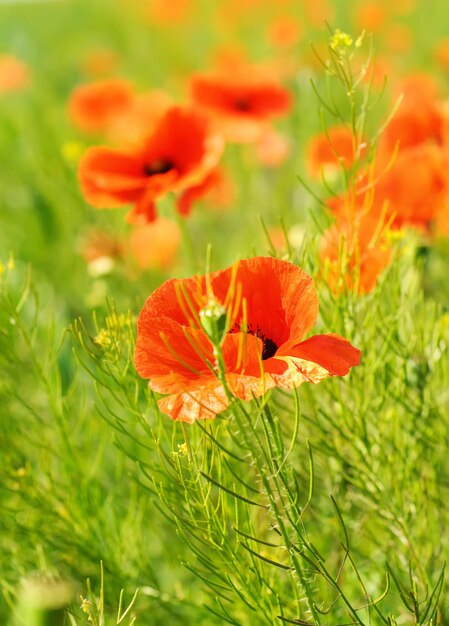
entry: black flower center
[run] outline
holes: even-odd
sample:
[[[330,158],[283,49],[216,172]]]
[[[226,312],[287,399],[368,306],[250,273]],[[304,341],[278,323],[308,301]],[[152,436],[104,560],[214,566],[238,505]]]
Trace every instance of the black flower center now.
[[[251,335],[255,336],[261,340],[263,344],[262,351],[262,360],[266,360],[274,356],[278,349],[278,345],[271,339],[266,337],[262,332],[259,326],[255,327],[253,324],[249,324],[247,329],[247,333]],[[239,324],[235,323],[228,332],[233,333],[242,332]]]
[[[262,360],[265,360],[270,358],[274,356],[277,351],[278,347],[275,343],[274,341],[269,338],[263,338],[262,341],[263,341]]]
[[[144,166],[144,172],[146,176],[151,176],[159,174],[163,174],[168,172],[174,168],[174,163],[168,159],[162,158],[158,158],[160,159],[156,159],[150,163],[146,163]]]
[[[251,104],[248,99],[242,98],[235,100],[234,105],[235,109],[240,112],[249,112],[251,108]]]

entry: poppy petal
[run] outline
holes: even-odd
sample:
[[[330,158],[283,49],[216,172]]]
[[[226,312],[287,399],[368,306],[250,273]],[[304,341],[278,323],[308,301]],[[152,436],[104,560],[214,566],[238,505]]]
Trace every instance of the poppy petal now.
[[[171,279],[165,282],[152,293],[148,298],[145,303],[141,314],[142,318],[147,318],[151,320],[156,317],[164,317],[172,319],[182,325],[199,328],[200,326],[198,314],[200,309],[206,303],[206,298],[205,277],[194,276],[186,279]]]
[[[263,395],[276,384],[274,380],[270,375],[270,363],[276,359],[262,361],[263,341],[257,337],[244,333],[232,333],[227,335],[222,347],[222,352],[226,370],[226,380],[228,387],[232,394],[244,400],[248,400]]]
[[[178,212],[182,215],[187,215],[191,212],[192,204],[201,199],[221,184],[223,180],[223,176],[220,170],[216,169],[210,172],[204,179],[203,181],[186,189],[179,197],[177,203]]]
[[[289,356],[311,362],[318,365],[326,370],[331,376],[342,376],[346,375],[351,367],[356,366],[360,363],[361,355],[361,351],[351,345],[349,341],[337,335],[331,334],[324,335],[316,335],[300,343],[289,350]]]
[[[317,296],[311,277],[295,265],[270,257],[261,257],[238,262],[225,270],[205,276],[195,276],[189,279],[173,279],[163,284],[147,300],[139,317],[135,359],[136,368],[140,375],[149,379],[152,390],[171,395],[160,401],[160,408],[174,418],[191,422],[197,419],[212,417],[228,405],[227,394],[246,400],[261,396],[275,386],[290,389],[306,381],[315,383],[330,375],[346,375],[351,367],[359,363],[361,353],[346,340],[336,335],[323,335],[300,341],[315,320],[318,312]],[[227,311],[228,331],[222,343],[222,350],[227,390],[222,387],[213,346],[202,327],[200,312],[211,299],[214,304],[218,301]]]
[[[161,393],[170,393],[193,381],[200,381],[209,377],[216,380],[206,361],[213,362],[213,356],[212,345],[202,330],[182,326],[170,318],[153,318],[144,310],[139,317],[138,324],[138,335],[136,343],[134,360],[137,371],[144,378],[151,379],[150,385],[152,389]]]
[[[161,411],[171,417],[172,419],[192,423],[198,419],[211,419],[215,418],[217,414],[225,410],[228,406],[228,402],[223,388],[215,382],[210,385],[203,385],[195,389],[173,394],[159,400],[158,405]]]
[[[318,313],[318,297],[311,277],[300,268],[290,263],[271,257],[255,257],[255,258],[239,261],[235,274],[235,294],[242,293],[246,304],[246,315],[250,334],[257,334],[259,328],[265,339],[269,339],[279,346],[292,337],[297,344],[315,324]],[[217,273],[212,280],[213,291],[222,303],[229,295],[230,277],[233,270],[230,268],[226,271]],[[244,320],[243,305],[237,316],[239,324]]]
[[[133,202],[137,199],[145,185],[146,178],[142,173],[142,166],[140,162],[135,156],[112,149],[101,147],[94,147],[87,150],[80,162],[78,175],[81,188],[86,199],[94,206],[112,208],[128,202]]]
[[[272,367],[271,376],[277,386],[284,389],[293,389],[305,382],[317,383],[329,376],[328,370],[313,362],[293,357],[278,357],[270,359],[278,364],[276,368]]]

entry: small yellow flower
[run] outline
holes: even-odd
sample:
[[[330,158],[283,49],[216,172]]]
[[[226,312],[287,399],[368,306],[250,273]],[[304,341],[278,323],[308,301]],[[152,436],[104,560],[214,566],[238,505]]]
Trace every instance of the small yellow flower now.
[[[67,162],[72,164],[76,164],[80,158],[84,150],[84,147],[80,142],[71,141],[63,144],[61,151],[63,157]]]
[[[339,29],[336,29],[330,39],[330,48],[334,51],[339,54],[346,54],[347,49],[351,47],[353,43],[353,38],[349,34],[344,32]]]
[[[10,272],[14,269],[15,265],[14,258],[12,253],[10,253],[8,261],[6,263],[0,262],[0,274],[6,273],[7,268]]]
[[[444,313],[440,318],[439,322],[440,322],[441,327],[444,329],[448,329],[449,327],[449,313]]]
[[[403,231],[397,230],[388,230],[386,233],[386,239],[388,243],[389,244],[393,244],[405,238],[405,234]]]
[[[182,457],[187,456],[188,452],[188,448],[186,443],[185,442],[181,444],[178,444],[178,455]]]
[[[106,349],[110,347],[112,343],[112,341],[111,336],[109,331],[105,329],[102,329],[99,334],[95,337],[94,342],[100,347],[104,349]]]
[[[110,348],[114,345],[118,346],[122,335],[123,331],[132,326],[133,322],[132,314],[129,312],[126,314],[118,314],[114,313],[106,318],[106,328],[101,329],[97,336],[95,337],[94,341],[97,345],[105,350]]]
[[[80,608],[81,608],[83,612],[89,615],[90,615],[90,611],[92,603],[91,602],[91,601],[86,598],[84,598],[81,596],[80,595],[81,603]]]

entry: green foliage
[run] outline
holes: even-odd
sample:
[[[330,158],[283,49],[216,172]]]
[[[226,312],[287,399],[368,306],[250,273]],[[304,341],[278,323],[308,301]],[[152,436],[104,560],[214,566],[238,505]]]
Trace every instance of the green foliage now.
[[[319,279],[320,315],[316,331],[341,333],[363,351],[362,364],[344,379],[330,379],[316,386],[307,383],[291,394],[278,390],[250,403],[236,402],[214,421],[185,426],[159,414],[156,397],[136,374],[133,363],[137,313],[151,290],[169,276],[164,270],[137,274],[118,261],[110,275],[94,276],[81,255],[83,236],[94,227],[122,237],[128,233],[121,210],[99,212],[86,206],[78,192],[75,155],[89,142],[70,127],[63,107],[72,87],[85,78],[79,61],[86,50],[100,44],[120,51],[119,72],[134,79],[139,87],[168,86],[176,96],[180,86],[170,77],[205,68],[216,43],[226,43],[226,31],[204,29],[213,11],[212,2],[198,2],[195,21],[166,30],[143,24],[137,12],[122,13],[114,3],[81,0],[75,4],[0,7],[0,30],[6,45],[33,65],[33,90],[2,100],[0,114],[2,168],[0,248],[0,447],[2,474],[0,485],[0,623],[14,626],[20,617],[20,581],[36,571],[47,580],[76,580],[77,596],[64,617],[67,625],[119,626],[287,624],[333,626],[346,624],[435,626],[449,622],[449,607],[443,583],[448,548],[447,523],[449,388],[446,242],[426,245],[411,231],[396,242],[392,264],[369,295],[335,294]],[[344,120],[356,135],[376,136],[391,113],[381,94],[372,94],[346,63],[360,40],[337,37],[326,73],[298,71],[289,83],[298,103],[284,129],[290,137],[292,156],[279,171],[259,167],[246,149],[230,146],[224,159],[237,191],[227,213],[209,212],[202,206],[183,227],[183,246],[175,276],[203,271],[206,251],[212,243],[214,269],[253,253],[277,255],[269,229],[280,224],[290,238],[282,256],[320,277],[317,240],[330,218],[321,208],[322,195],[351,187],[358,165],[331,182],[308,183],[304,174],[304,145],[320,127]],[[430,14],[423,1],[409,21],[416,31],[416,58],[427,50],[430,36],[443,30],[442,9]],[[258,27],[243,23],[238,34],[257,59],[271,52]],[[336,25],[350,29],[347,3],[336,3]],[[209,335],[221,338],[223,317],[215,309]],[[328,37],[321,32],[298,44],[298,55],[307,56],[311,42]],[[161,212],[171,216],[173,208],[168,200]],[[301,242],[290,235],[299,225]],[[371,38],[363,39],[372,55]]]
[[[337,309],[331,293],[322,305],[321,316],[335,331],[349,334],[364,354],[363,364],[346,380],[330,380],[316,387],[306,384],[293,394],[277,391],[267,400],[235,405],[215,421],[190,427],[171,423],[158,414],[152,394],[141,386],[130,369],[129,340],[123,341],[123,318],[114,313],[115,330],[109,318],[105,321],[114,346],[122,346],[121,353],[105,349],[98,355],[98,337],[91,339],[78,327],[81,358],[96,380],[103,416],[116,429],[118,446],[141,467],[143,488],[160,501],[163,514],[171,521],[184,546],[185,567],[197,575],[210,598],[206,606],[225,623],[244,624],[256,616],[260,623],[272,624],[278,619],[293,623],[335,624],[340,623],[398,623],[405,618],[414,624],[436,624],[444,571],[444,519],[440,475],[445,453],[445,430],[444,382],[447,375],[442,357],[447,339],[446,317],[436,304],[425,302],[419,283],[419,267],[413,284],[408,281],[412,252],[398,248],[398,258],[378,289],[367,298],[346,301]],[[127,332],[133,333],[134,323],[130,320]]]

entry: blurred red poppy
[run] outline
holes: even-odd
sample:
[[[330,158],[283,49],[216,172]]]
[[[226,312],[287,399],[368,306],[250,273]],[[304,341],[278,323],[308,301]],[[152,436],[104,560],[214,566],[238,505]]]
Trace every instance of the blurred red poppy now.
[[[308,147],[307,154],[309,169],[313,176],[320,176],[327,173],[327,170],[337,168],[341,165],[347,169],[351,167],[356,159],[359,159],[366,154],[367,145],[363,142],[357,143],[350,129],[342,125],[330,127],[324,132],[320,133],[312,138]]]
[[[275,46],[281,48],[286,48],[294,46],[298,41],[301,34],[301,30],[299,20],[290,15],[284,15],[272,21],[269,26],[268,35],[268,40]]]
[[[106,132],[107,139],[118,145],[125,146],[132,146],[140,144],[153,133],[162,118],[168,110],[175,105],[168,94],[161,90],[154,89],[147,92],[136,94],[128,108],[112,118]]]
[[[432,77],[425,74],[410,75],[400,82],[397,89],[397,95],[402,97],[400,104],[380,138],[378,154],[380,160],[384,159],[389,160],[397,145],[400,151],[414,147],[425,142],[441,144],[443,131],[447,114],[444,107],[438,98],[438,89]]]
[[[379,160],[369,173],[363,172],[359,175],[355,184],[348,192],[330,199],[327,203],[337,220],[350,221],[361,215],[369,215],[378,222],[383,219],[387,220],[391,229],[399,229],[410,226],[427,233],[439,212],[447,203],[449,190],[448,165],[448,155],[445,149],[432,142],[425,142],[400,151],[387,166],[384,161]]]
[[[387,17],[386,9],[379,4],[379,2],[374,2],[369,0],[361,3],[358,7],[356,13],[356,25],[359,30],[366,30],[376,32],[380,30],[385,24]]]
[[[320,254],[323,265],[326,282],[334,293],[342,291],[355,289],[358,293],[369,293],[374,287],[378,278],[390,261],[391,253],[387,236],[388,228],[382,219],[369,214],[360,213],[352,220],[339,220],[324,233]]]
[[[388,214],[393,217],[392,225],[395,229],[410,225],[422,230],[428,230],[437,213],[442,205],[446,204],[449,189],[448,166],[448,154],[438,146],[432,143],[424,143],[405,150],[400,150],[392,168],[380,179],[376,189],[377,206],[379,214],[381,207],[380,202],[388,202]]]
[[[228,204],[232,199],[232,190],[230,187],[229,181],[222,170],[218,167],[210,171],[210,173],[199,184],[190,187],[180,194],[177,204],[178,211],[182,215],[187,215],[192,211],[192,206],[196,201],[209,198],[216,208],[222,208]]]
[[[277,167],[281,165],[286,161],[290,154],[291,148],[288,137],[277,132],[271,128],[260,135],[255,146],[255,153],[258,160],[260,161],[262,165],[269,167]]]
[[[113,120],[125,112],[131,106],[134,96],[132,86],[128,81],[119,79],[109,79],[82,84],[78,86],[72,91],[68,103],[68,112],[70,120],[81,130],[88,133],[100,133],[107,129]]]
[[[210,132],[208,121],[205,117],[193,111],[180,107],[173,107],[166,112],[150,137],[141,145],[125,151],[106,147],[94,147],[87,150],[80,162],[79,177],[81,188],[86,200],[98,208],[111,208],[129,204],[135,205],[127,219],[133,223],[146,223],[155,219],[156,213],[155,202],[169,192],[182,192],[201,183],[216,166],[223,150],[224,145],[222,137]]]
[[[306,381],[317,383],[326,377],[346,375],[351,367],[359,364],[361,353],[344,338],[331,334],[304,338],[316,322],[318,311],[318,297],[311,277],[296,265],[270,257],[257,257],[239,262],[226,269],[204,276],[168,280],[148,298],[139,316],[135,360],[136,369],[143,378],[148,378],[151,390],[170,395],[158,401],[160,409],[175,419],[192,422],[197,419],[212,418],[228,406],[229,399],[219,378],[214,348],[201,323],[202,314],[211,302],[218,304],[226,313],[225,333],[221,343],[226,385],[230,395],[245,400],[260,396],[272,387],[291,389]]]
[[[19,91],[27,87],[30,81],[30,75],[29,70],[23,61],[12,55],[2,54],[0,57],[0,93]]]
[[[141,269],[166,269],[172,266],[176,258],[181,241],[181,232],[179,227],[175,221],[160,217],[150,223],[133,227],[129,235],[128,242],[128,249],[136,264]]]
[[[254,72],[246,72],[241,69],[234,75],[211,74],[197,75],[192,78],[191,85],[192,97],[196,105],[202,108],[212,115],[218,127],[224,134],[228,140],[238,142],[254,142],[266,128],[267,124],[272,118],[285,114],[291,108],[291,97],[288,91],[272,79],[261,76]]]

